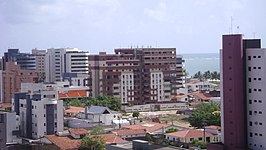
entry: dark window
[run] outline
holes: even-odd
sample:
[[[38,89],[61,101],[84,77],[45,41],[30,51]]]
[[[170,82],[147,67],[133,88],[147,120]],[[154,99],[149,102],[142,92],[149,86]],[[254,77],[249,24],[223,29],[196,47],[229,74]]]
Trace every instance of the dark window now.
[[[260,100],[257,101],[260,103],[262,103],[262,101]]]
[[[258,56],[258,58],[261,58],[261,56]]]
[[[256,58],[256,56],[253,56],[253,58]]]
[[[258,80],[261,80],[261,78],[258,78]]]
[[[253,133],[251,131],[249,134],[250,137],[253,137]]]
[[[257,136],[259,134],[256,133],[253,135]]]
[[[251,60],[251,56],[248,56],[248,60]]]
[[[251,78],[248,78],[248,82],[251,82]]]
[[[253,92],[252,91],[252,89],[249,89],[249,93]]]
[[[260,112],[259,110],[259,114],[262,114],[261,110]]]
[[[252,111],[249,111],[249,115],[252,115]]]
[[[261,69],[261,67],[258,67],[258,69]]]
[[[250,126],[252,126],[252,122],[250,120],[249,125]]]
[[[249,100],[249,104],[252,104],[252,100]]]
[[[260,92],[263,90],[259,89],[257,90]]]
[[[251,71],[251,67],[248,67],[248,71]]]
[[[255,91],[257,91],[257,89],[252,89]]]
[[[257,100],[254,100],[254,102],[257,102]]]
[[[256,69],[256,67],[253,67],[253,69]]]

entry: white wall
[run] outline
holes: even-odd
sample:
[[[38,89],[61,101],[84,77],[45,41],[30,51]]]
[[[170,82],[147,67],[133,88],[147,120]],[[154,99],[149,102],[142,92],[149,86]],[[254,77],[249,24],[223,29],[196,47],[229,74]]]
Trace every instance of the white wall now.
[[[248,134],[247,132],[248,140],[248,144],[249,148],[253,149],[262,150],[266,149],[266,145],[265,141],[266,137],[266,121],[265,117],[266,111],[266,103],[265,99],[266,95],[266,60],[265,62],[266,56],[266,52],[265,54],[266,49],[247,49],[246,54],[246,69],[247,101],[247,122]]]

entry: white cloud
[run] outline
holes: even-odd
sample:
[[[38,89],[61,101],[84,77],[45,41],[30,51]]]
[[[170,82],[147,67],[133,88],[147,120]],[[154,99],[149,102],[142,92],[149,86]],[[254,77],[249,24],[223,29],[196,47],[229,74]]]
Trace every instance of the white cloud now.
[[[153,8],[154,9],[149,8],[145,8],[144,13],[150,17],[158,21],[163,21],[165,19],[167,8],[166,4],[164,2],[160,2],[157,7]]]

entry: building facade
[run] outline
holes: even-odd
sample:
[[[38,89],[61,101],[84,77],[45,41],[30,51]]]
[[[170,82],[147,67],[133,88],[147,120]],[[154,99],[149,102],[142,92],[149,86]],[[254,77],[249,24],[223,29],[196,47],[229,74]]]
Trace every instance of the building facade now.
[[[45,60],[46,50],[44,50],[32,49],[32,55],[35,56],[36,60],[36,70],[38,74],[39,80],[40,81],[42,82],[45,81]]]
[[[251,149],[265,149],[265,137],[264,124],[266,123],[263,114],[264,112],[262,107],[264,106],[263,98],[265,96],[263,92],[264,88],[264,82],[263,77],[265,73],[263,71],[265,67],[264,52],[265,49],[260,49],[261,46],[260,39],[242,39],[242,34],[233,34],[229,35],[223,35],[223,47],[221,51],[221,76],[222,74],[221,94],[222,104],[221,102],[222,114],[222,135],[223,149],[229,150],[240,149],[238,150]]]
[[[159,103],[171,101],[176,94],[178,88],[182,85],[181,78],[181,73],[180,69],[177,69],[177,65],[176,48],[124,48],[120,49],[115,49],[115,54],[107,54],[102,52],[97,55],[89,55],[89,75],[91,79],[89,85],[91,88],[93,98],[102,95],[112,95],[120,99],[121,99],[122,104],[134,103],[135,104]]]
[[[20,92],[21,87],[21,83],[35,83],[38,81],[38,77],[37,72],[33,70],[29,70],[21,69],[19,65],[15,62],[6,62],[6,70],[0,72],[1,73],[0,78],[1,88],[0,86],[1,92],[0,91],[1,98],[0,102],[7,103],[11,103],[11,100],[14,96],[15,92]]]
[[[45,136],[43,135],[52,135],[58,132],[62,132],[63,130],[63,102],[62,100],[58,100],[57,91],[52,90],[50,91],[49,90],[45,91],[35,92],[35,94],[21,93],[16,93],[14,98],[13,103],[12,109],[16,112],[16,114],[20,116],[20,131],[21,131],[20,135],[23,137],[35,139],[39,139],[40,138]]]
[[[63,75],[65,73],[72,72],[70,73],[88,74],[88,57],[89,53],[88,52],[84,52],[75,48],[63,48],[59,49],[49,49],[47,50],[46,59],[46,66],[47,66],[45,70],[46,74],[46,80],[47,82],[51,82],[62,81]]]
[[[6,63],[9,62],[17,62],[21,67],[21,69],[34,70],[36,70],[36,59],[34,55],[26,53],[20,53],[19,49],[9,49],[7,50],[9,51],[4,53],[4,57],[1,59],[3,59],[2,63],[3,61],[3,70],[6,70],[7,68]]]

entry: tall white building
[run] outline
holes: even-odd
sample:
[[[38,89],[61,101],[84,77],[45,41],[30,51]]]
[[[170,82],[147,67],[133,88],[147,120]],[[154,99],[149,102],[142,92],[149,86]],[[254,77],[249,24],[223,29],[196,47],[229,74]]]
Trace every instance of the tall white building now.
[[[39,139],[45,135],[49,135],[54,134],[58,132],[62,132],[64,127],[63,122],[63,101],[58,99],[58,92],[55,90],[43,90],[39,92],[34,92],[34,94],[22,93],[16,93],[13,102],[13,109],[16,113],[16,114],[20,116],[20,128],[21,136],[34,139]]]
[[[62,80],[64,73],[70,73],[88,74],[88,57],[89,53],[88,52],[84,52],[75,48],[62,48],[58,49],[49,49],[47,50],[46,59],[46,81],[49,82],[62,81]]]
[[[256,149],[260,149],[262,150],[266,149],[266,145],[265,141],[266,137],[266,121],[265,117],[266,111],[266,103],[265,99],[266,95],[266,59],[266,49],[255,48],[253,49],[247,49],[246,52],[246,69],[247,101],[247,122],[248,138],[248,142],[249,148]]]

